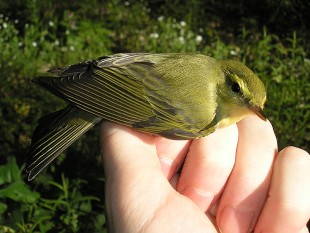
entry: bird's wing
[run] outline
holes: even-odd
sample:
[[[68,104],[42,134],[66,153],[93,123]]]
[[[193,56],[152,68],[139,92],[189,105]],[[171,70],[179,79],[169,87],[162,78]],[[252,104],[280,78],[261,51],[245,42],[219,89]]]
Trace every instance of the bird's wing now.
[[[94,61],[89,61],[63,68],[51,70],[51,72],[58,75],[57,77],[38,77],[33,81],[58,96],[64,99],[87,112],[89,112],[106,120],[143,129],[149,121],[153,122],[147,125],[153,125],[157,122],[156,118],[160,111],[161,117],[165,116],[169,117],[163,121],[173,122],[174,120],[170,113],[173,107],[163,102],[159,104],[158,100],[153,100],[145,96],[143,80],[146,74],[149,74],[152,69],[161,58],[152,56],[148,54],[118,54],[100,58]],[[144,130],[153,133],[157,133],[162,130],[158,125]],[[160,79],[154,72],[153,80]],[[154,111],[154,106],[158,110]]]
[[[61,69],[52,70],[51,73],[56,73],[59,77],[40,77],[35,79],[34,82],[50,91],[54,94],[66,100],[81,109],[107,120],[127,125],[146,119],[154,114],[150,105],[144,97],[142,91],[143,87],[141,81],[143,75],[147,70],[152,68],[152,64],[135,63],[133,66],[140,70],[134,76],[128,76],[127,65],[114,65],[119,61],[124,59],[129,61],[133,64],[135,55],[121,55],[117,56],[109,56],[93,61],[86,62],[74,65]]]

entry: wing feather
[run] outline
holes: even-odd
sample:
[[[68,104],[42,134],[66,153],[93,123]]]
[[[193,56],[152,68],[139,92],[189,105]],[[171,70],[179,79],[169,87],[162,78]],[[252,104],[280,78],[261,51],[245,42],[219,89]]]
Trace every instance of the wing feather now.
[[[28,180],[31,180],[64,150],[98,122],[101,119],[88,113],[73,107],[70,105],[61,110],[43,117],[39,121],[39,123],[33,135],[32,143],[27,155],[27,165],[26,170],[29,174]]]
[[[144,96],[142,91],[143,87],[142,81],[144,73],[151,68],[151,64],[140,63],[134,64],[141,70],[135,74],[141,77],[129,75],[123,67],[118,67],[119,65],[123,66],[134,62],[134,58],[138,57],[138,54],[133,54],[132,56],[126,55],[107,57],[102,60],[78,64],[65,69],[58,69],[53,72],[61,77],[42,77],[34,81],[49,90],[53,93],[68,101],[81,109],[107,120],[123,124],[130,126],[136,122],[144,121],[153,116],[154,114],[152,107]]]

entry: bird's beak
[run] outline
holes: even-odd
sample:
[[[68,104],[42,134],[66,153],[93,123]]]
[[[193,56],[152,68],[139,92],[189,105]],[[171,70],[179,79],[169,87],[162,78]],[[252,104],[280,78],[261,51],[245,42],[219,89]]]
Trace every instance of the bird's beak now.
[[[267,118],[263,111],[262,107],[255,105],[250,105],[250,109],[259,117],[263,120],[266,121],[267,121]]]

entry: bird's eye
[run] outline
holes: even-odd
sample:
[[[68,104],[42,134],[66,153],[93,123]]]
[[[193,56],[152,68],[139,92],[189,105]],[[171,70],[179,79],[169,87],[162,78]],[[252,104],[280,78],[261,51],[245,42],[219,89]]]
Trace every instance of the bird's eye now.
[[[234,82],[233,82],[231,86],[231,90],[236,93],[240,93],[240,87],[238,83]]]

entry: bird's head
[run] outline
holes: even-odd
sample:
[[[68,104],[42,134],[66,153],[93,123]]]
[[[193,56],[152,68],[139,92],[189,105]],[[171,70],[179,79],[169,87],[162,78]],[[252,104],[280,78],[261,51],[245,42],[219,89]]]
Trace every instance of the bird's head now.
[[[261,119],[266,120],[266,116],[264,115],[263,110],[266,99],[266,91],[264,85],[260,79],[247,67],[242,63],[238,61],[232,60],[224,60],[220,62],[221,69],[224,74],[224,81],[218,89],[219,105],[219,109],[221,117],[237,121],[243,118],[243,117],[251,112],[253,112],[261,118]],[[229,125],[231,122],[228,122]]]

